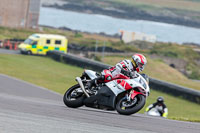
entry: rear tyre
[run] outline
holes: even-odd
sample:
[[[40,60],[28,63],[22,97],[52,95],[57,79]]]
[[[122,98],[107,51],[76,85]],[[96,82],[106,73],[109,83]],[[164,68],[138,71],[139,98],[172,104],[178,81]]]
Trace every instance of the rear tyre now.
[[[64,95],[63,99],[63,103],[64,102],[66,106],[73,108],[75,108],[83,106],[83,101],[85,98],[85,96],[81,89],[79,84],[75,85],[68,89]]]
[[[146,101],[145,96],[141,95],[136,95],[135,98],[130,101],[127,101],[126,97],[122,97],[117,103],[116,105],[116,109],[119,114],[128,115],[134,114],[135,113],[142,109],[144,106]]]

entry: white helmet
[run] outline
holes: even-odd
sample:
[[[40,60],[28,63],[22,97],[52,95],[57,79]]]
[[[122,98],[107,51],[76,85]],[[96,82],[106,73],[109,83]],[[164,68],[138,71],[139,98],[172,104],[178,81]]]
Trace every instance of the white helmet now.
[[[137,72],[139,72],[143,71],[144,68],[147,62],[147,61],[144,55],[140,54],[134,54],[132,57],[132,61],[133,65],[135,68]]]

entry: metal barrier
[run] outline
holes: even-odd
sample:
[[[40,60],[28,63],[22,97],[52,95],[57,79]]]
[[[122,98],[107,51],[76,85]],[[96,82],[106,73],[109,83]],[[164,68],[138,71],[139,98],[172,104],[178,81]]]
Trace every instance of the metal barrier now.
[[[189,88],[184,87],[170,83],[156,79],[152,78],[150,78],[150,88],[156,90],[160,91],[176,96],[183,98],[196,103],[200,104],[200,91]],[[104,69],[106,69],[110,67],[110,65],[104,64],[100,62],[91,60],[86,58],[80,57],[70,54],[65,54],[61,52],[56,51],[52,51],[50,52],[46,55],[52,58],[57,61],[63,62],[69,64],[75,65],[80,67],[94,70],[100,72]]]

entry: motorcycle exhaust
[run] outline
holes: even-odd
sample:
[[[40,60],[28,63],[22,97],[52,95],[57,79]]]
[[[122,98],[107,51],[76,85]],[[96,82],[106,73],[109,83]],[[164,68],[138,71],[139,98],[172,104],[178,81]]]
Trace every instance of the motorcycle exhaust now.
[[[90,97],[88,93],[86,91],[82,82],[81,78],[80,77],[76,77],[76,80],[79,84],[84,93],[87,97]]]

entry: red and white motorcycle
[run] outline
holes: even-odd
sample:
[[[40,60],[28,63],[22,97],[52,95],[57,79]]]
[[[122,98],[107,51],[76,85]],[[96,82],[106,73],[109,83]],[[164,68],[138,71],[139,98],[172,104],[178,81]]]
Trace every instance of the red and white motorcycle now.
[[[74,108],[80,107],[84,105],[88,107],[111,110],[116,110],[120,114],[126,115],[130,115],[135,113],[142,109],[145,105],[146,99],[150,92],[149,86],[147,82],[144,77],[140,74],[137,74],[135,78],[130,78],[121,74],[117,75],[114,80],[111,81],[106,83],[99,83],[95,86],[90,89],[89,90],[87,86],[88,82],[97,77],[97,73],[91,70],[85,70],[81,77],[77,77],[76,80],[79,83],[75,85],[68,89],[64,95],[63,100],[66,106]]]

